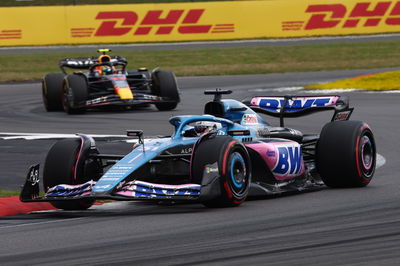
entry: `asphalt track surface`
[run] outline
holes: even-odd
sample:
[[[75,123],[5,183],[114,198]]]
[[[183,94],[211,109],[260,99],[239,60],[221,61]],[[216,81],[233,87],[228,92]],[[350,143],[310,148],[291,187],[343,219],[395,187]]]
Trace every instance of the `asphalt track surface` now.
[[[400,265],[400,200],[398,171],[400,167],[398,134],[400,93],[347,92],[355,109],[352,119],[368,121],[374,132],[379,153],[386,158],[386,163],[378,169],[372,182],[368,187],[357,189],[324,189],[320,191],[248,201],[238,208],[208,209],[199,204],[184,204],[167,206],[137,202],[114,202],[94,206],[87,211],[53,211],[11,216],[0,218],[0,265],[108,265],[119,264],[142,265],[389,265]],[[124,134],[126,129],[143,129],[147,136],[170,133],[172,128],[168,123],[168,117],[181,114],[200,114],[204,104],[210,97],[202,94],[204,89],[220,88],[233,90],[232,98],[241,99],[250,95],[260,95],[305,94],[301,91],[279,90],[275,88],[297,87],[310,83],[325,81],[370,73],[380,70],[358,70],[329,72],[213,77],[188,77],[177,80],[181,86],[182,102],[175,111],[159,112],[153,107],[127,112],[89,112],[84,115],[70,116],[63,113],[46,113],[41,102],[40,83],[0,84],[0,118],[1,132],[54,133]],[[55,140],[3,140],[0,133],[0,189],[17,189],[23,183],[26,169],[30,164],[43,161],[47,151]],[[308,132],[318,132],[324,123],[330,119],[330,114],[322,113],[298,119],[289,119],[287,125]],[[113,153],[130,151],[130,143],[98,141],[101,150]]]

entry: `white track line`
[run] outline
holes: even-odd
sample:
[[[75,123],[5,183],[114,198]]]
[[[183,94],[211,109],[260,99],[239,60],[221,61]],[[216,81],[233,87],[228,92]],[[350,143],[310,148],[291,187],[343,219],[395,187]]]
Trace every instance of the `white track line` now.
[[[54,139],[71,138],[75,138],[79,137],[75,134],[71,134],[43,133],[20,133],[4,132],[0,132],[0,139],[8,140],[17,139],[33,140],[44,139]],[[88,134],[84,134],[95,138],[129,138],[125,135],[108,135]]]

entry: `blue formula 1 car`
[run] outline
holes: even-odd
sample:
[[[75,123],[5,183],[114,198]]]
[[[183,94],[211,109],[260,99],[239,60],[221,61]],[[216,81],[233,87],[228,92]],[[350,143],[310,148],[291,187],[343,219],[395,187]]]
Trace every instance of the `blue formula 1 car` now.
[[[210,207],[238,206],[249,196],[273,195],[285,192],[314,189],[325,185],[332,187],[360,187],[368,185],[373,176],[376,162],[376,150],[373,133],[365,122],[348,120],[353,110],[349,106],[347,98],[336,96],[310,96],[256,97],[244,102],[220,98],[231,91],[216,90],[204,92],[214,95],[214,100],[205,104],[205,115],[176,116],[171,118],[170,122],[175,128],[173,136],[144,139],[142,130],[129,130],[126,135],[139,138],[132,151],[126,155],[115,155],[99,153],[94,141],[90,136],[80,135],[75,139],[65,139],[58,142],[50,149],[45,162],[43,177],[45,194],[39,197],[39,165],[31,166],[20,197],[23,202],[41,201],[50,201],[57,209],[87,209],[98,199],[174,201],[196,201]],[[323,110],[335,110],[332,120],[324,126],[320,134],[306,135],[297,130],[285,127],[283,118],[300,116]],[[262,119],[259,113],[280,117],[280,127],[272,126]]]

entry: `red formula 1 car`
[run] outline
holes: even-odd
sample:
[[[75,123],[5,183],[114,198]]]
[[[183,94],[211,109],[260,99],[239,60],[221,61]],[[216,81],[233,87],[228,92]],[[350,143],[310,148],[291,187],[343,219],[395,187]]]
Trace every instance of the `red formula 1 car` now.
[[[44,76],[42,83],[42,88],[43,102],[47,111],[54,111],[63,110],[69,114],[83,113],[88,109],[110,107],[123,107],[129,109],[135,106],[145,106],[153,103],[159,111],[175,109],[180,100],[179,92],[175,76],[172,72],[156,69],[150,72],[145,68],[141,68],[131,71],[126,71],[127,60],[120,56],[111,56],[106,53],[111,51],[107,49],[97,50],[102,53],[99,57],[79,58],[67,58],[60,61],[60,67],[63,73],[51,73]],[[78,71],[68,75],[65,68],[81,70],[87,70],[86,72]]]

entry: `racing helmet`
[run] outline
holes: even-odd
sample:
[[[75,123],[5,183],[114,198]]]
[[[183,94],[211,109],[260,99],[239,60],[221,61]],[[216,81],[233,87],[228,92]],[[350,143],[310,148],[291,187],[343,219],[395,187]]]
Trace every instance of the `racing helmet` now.
[[[114,71],[112,67],[110,66],[103,66],[102,69],[101,73],[104,75],[109,75],[114,73]]]
[[[217,130],[222,128],[222,127],[221,123],[209,121],[199,121],[195,123],[194,128],[197,133],[202,133],[207,132],[211,130]]]
[[[111,61],[111,57],[110,56],[106,54],[103,54],[98,57],[98,61],[99,63],[103,63],[110,62]]]

